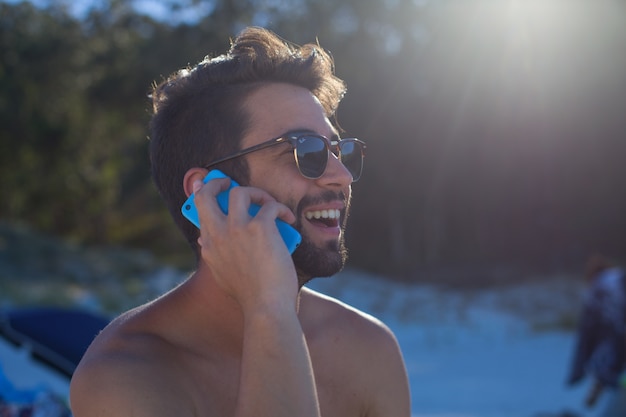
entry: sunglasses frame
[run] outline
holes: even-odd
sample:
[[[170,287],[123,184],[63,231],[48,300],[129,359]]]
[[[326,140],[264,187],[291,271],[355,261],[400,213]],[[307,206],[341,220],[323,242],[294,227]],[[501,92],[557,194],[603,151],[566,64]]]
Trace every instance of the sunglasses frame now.
[[[290,143],[293,148],[295,161],[301,175],[309,179],[317,179],[321,177],[325,171],[328,163],[327,157],[325,165],[320,175],[316,177],[312,177],[304,174],[300,168],[297,153],[297,143],[300,137],[309,136],[319,138],[324,142],[326,150],[338,156],[341,162],[341,143],[355,142],[359,144],[361,148],[361,162],[365,155],[366,143],[356,138],[345,138],[337,140],[330,140],[324,136],[315,133],[307,132],[295,132],[293,133],[288,133],[253,146],[244,149],[225,157],[219,159],[204,166],[207,170],[219,164],[245,155],[254,152],[283,143]],[[353,176],[353,182],[359,181],[362,171],[362,161],[361,163],[361,171],[356,179]],[[336,149],[338,153],[335,152],[330,149]]]

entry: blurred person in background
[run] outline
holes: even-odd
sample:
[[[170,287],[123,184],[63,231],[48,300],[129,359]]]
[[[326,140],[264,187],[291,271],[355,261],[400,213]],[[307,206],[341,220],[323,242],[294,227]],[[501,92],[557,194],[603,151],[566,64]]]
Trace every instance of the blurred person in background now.
[[[585,271],[587,287],[579,321],[573,358],[567,382],[570,386],[576,385],[588,375],[593,381],[585,400],[587,407],[593,407],[607,387],[616,394],[609,402],[608,408],[602,412],[602,417],[626,417],[626,380],[624,373],[626,362],[626,278],[624,269],[606,257],[599,255],[594,255],[588,260]]]

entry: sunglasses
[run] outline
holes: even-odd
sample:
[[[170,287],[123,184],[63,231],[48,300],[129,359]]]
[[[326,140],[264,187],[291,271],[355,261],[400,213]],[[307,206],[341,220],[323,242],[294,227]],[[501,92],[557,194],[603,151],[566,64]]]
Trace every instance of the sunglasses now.
[[[348,138],[337,140],[329,140],[323,136],[312,133],[297,133],[287,133],[287,134],[239,151],[229,156],[217,160],[203,167],[208,169],[223,162],[266,148],[283,143],[289,143],[293,147],[295,160],[300,173],[305,177],[311,179],[317,179],[321,177],[326,169],[330,152],[337,156],[352,176],[354,182],[358,181],[362,173],[364,155],[366,147],[364,142],[355,138]]]

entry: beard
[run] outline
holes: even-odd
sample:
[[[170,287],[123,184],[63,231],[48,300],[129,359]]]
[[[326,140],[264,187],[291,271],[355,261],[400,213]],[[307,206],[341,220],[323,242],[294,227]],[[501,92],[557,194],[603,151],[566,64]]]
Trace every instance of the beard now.
[[[302,240],[300,245],[294,252],[292,257],[298,276],[299,285],[301,287],[315,277],[329,277],[342,270],[347,261],[348,253],[344,239],[345,233],[344,233],[349,210],[349,202],[344,193],[336,193],[329,191],[318,197],[304,197],[300,202],[296,211],[297,221],[294,227],[302,234]],[[345,202],[345,209],[341,212],[340,222],[341,232],[339,240],[335,241],[330,241],[321,246],[316,245],[303,231],[302,223],[304,218],[303,213],[303,207],[315,204],[339,200],[338,199]]]
[[[330,277],[343,269],[347,260],[347,250],[345,246],[342,232],[342,238],[337,242],[328,242],[322,247],[317,246],[303,234],[301,244],[294,252],[292,257],[298,276],[299,285],[301,287],[315,277]]]

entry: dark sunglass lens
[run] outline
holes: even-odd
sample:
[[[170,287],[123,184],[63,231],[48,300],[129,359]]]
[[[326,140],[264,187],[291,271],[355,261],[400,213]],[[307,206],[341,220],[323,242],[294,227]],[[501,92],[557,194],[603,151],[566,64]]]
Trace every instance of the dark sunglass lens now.
[[[351,174],[353,178],[353,181],[357,181],[361,175],[363,163],[362,152],[362,147],[359,142],[350,140],[340,141],[340,147],[341,161]]]
[[[312,178],[318,178],[324,173],[328,158],[328,152],[325,140],[319,137],[313,136],[301,136],[297,138],[296,147],[296,151],[298,166],[300,171],[305,177]]]

